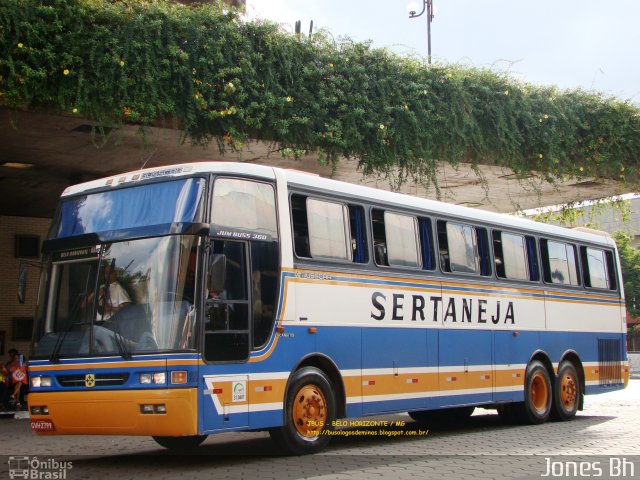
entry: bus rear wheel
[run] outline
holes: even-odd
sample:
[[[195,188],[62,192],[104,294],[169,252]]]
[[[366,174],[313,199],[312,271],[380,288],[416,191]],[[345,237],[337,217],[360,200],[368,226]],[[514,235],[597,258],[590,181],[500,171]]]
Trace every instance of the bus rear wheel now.
[[[160,445],[171,450],[187,450],[198,447],[207,437],[207,435],[195,435],[191,436],[183,436],[179,437],[163,436],[153,436],[153,439]]]
[[[577,412],[581,395],[581,386],[576,369],[572,362],[568,361],[563,361],[559,367],[554,387],[553,398],[552,419],[564,421],[574,418]]]
[[[527,367],[525,379],[525,397],[524,402],[512,405],[513,412],[519,421],[526,424],[540,424],[546,422],[550,415],[552,406],[552,389],[550,377],[546,368],[540,361],[534,360]]]
[[[285,396],[284,426],[269,431],[270,435],[279,447],[288,453],[298,455],[314,453],[325,447],[331,439],[322,432],[332,429],[332,424],[336,417],[336,407],[335,396],[330,381],[322,371],[313,367],[305,367],[293,373]]]

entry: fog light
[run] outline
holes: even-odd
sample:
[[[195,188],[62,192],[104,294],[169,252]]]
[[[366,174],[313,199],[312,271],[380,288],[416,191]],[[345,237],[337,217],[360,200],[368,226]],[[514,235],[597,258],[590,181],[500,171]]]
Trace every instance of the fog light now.
[[[166,405],[162,404],[158,404],[160,405],[155,405],[155,413],[158,414],[166,414]]]
[[[150,404],[144,404],[140,406],[140,410],[142,414],[153,414],[154,412],[154,406]]]
[[[174,384],[186,384],[187,382],[187,378],[188,376],[186,371],[172,371],[171,374],[171,383]]]
[[[42,406],[41,409],[42,415],[47,415],[49,414],[49,410],[47,406]]]
[[[166,382],[166,372],[155,372],[153,375],[153,383],[158,384],[165,384]]]
[[[140,383],[143,384],[151,384],[152,382],[152,374],[148,373],[141,373],[139,379],[140,377]]]

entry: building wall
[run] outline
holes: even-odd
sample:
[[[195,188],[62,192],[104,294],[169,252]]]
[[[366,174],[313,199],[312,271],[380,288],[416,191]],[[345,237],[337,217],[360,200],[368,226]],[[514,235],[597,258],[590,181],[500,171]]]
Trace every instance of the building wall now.
[[[34,235],[39,237],[40,247],[45,237],[52,219],[5,216],[0,216],[0,332],[4,332],[4,349],[0,357],[0,362],[4,362],[9,358],[7,353],[10,348],[16,348],[22,353],[28,356],[30,340],[18,341],[12,340],[14,335],[13,326],[13,318],[18,317],[33,317],[35,313],[36,300],[39,277],[39,267],[35,264],[39,263],[39,258],[30,258],[27,273],[26,298],[24,305],[18,302],[17,290],[19,269],[19,260],[15,256],[15,241],[16,235]]]

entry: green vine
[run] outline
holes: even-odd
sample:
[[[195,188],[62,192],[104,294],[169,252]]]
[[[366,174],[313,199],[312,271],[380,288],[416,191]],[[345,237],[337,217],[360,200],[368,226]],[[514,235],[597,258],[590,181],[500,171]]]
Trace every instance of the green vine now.
[[[0,103],[9,107],[46,109],[89,118],[99,125],[115,127],[124,123],[176,126],[183,130],[186,138],[200,145],[216,140],[222,148],[238,148],[249,139],[276,141],[285,152],[315,152],[325,161],[335,163],[339,156],[356,159],[365,173],[385,174],[400,182],[410,178],[436,185],[437,162],[503,165],[520,174],[532,173],[552,182],[568,177],[605,177],[637,185],[640,177],[640,109],[632,103],[581,90],[566,91],[521,83],[507,74],[452,65],[428,66],[422,61],[350,41],[335,42],[319,33],[310,38],[288,35],[269,22],[244,22],[237,13],[216,5],[186,6],[165,1],[129,0],[3,0],[0,4]]]

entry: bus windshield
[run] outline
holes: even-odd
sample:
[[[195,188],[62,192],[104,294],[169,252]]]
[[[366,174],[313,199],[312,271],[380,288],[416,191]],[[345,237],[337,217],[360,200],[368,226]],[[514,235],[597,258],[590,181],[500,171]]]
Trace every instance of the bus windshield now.
[[[165,236],[98,245],[95,256],[87,259],[54,263],[50,278],[45,308],[38,324],[33,357],[56,359],[62,356],[115,355],[129,356],[135,353],[174,350],[191,350],[195,347],[194,330],[195,321],[194,298],[198,236]]]

